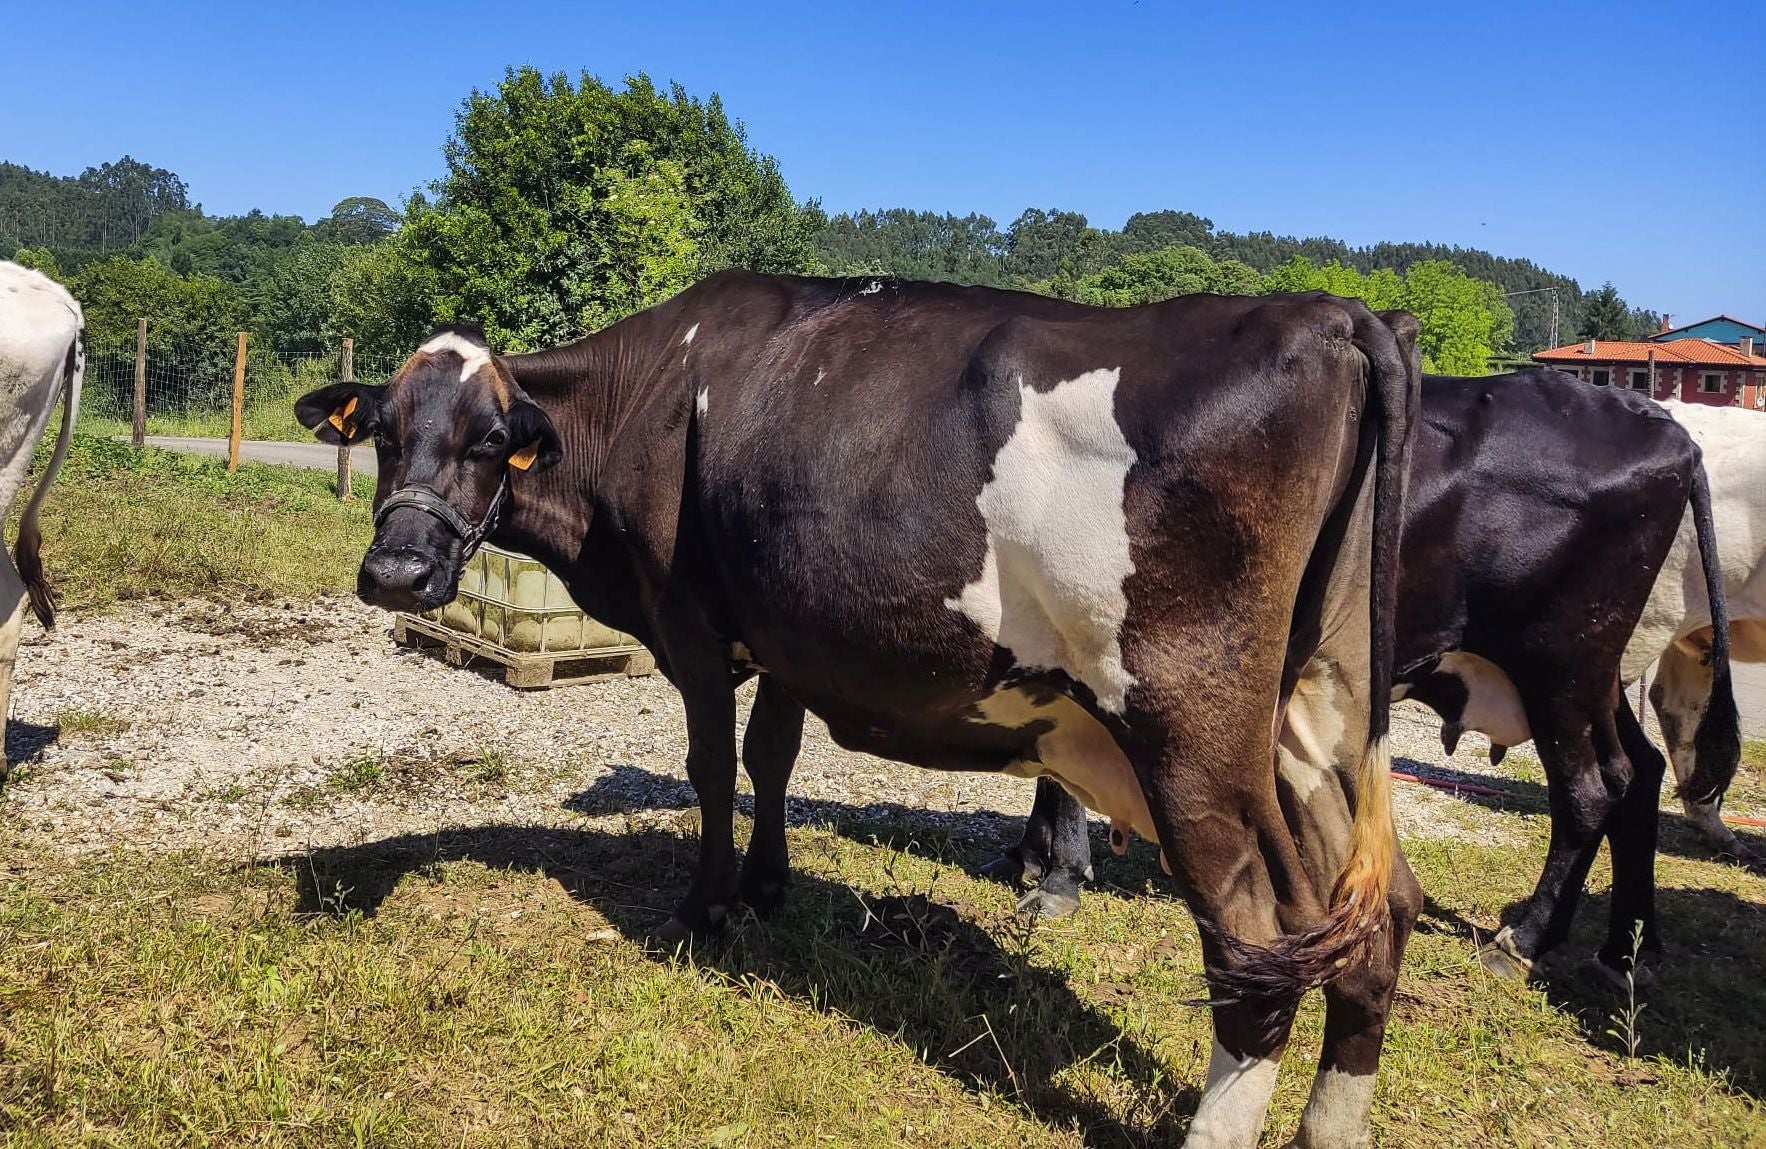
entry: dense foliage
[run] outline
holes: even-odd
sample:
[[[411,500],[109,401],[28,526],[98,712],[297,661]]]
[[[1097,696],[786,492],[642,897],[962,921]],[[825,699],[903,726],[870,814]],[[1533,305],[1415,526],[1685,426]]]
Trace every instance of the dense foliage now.
[[[1541,349],[1556,337],[1636,338],[1655,330],[1657,315],[1629,306],[1610,285],[1591,292],[1526,260],[1434,244],[1348,245],[1336,239],[1220,231],[1207,218],[1178,209],[1136,213],[1118,230],[1094,227],[1078,212],[1031,208],[1003,227],[988,217],[893,209],[824,216],[817,205],[794,200],[773,158],[756,152],[715,95],[703,100],[640,75],[615,88],[585,73],[576,78],[521,67],[463,102],[445,149],[446,175],[398,211],[368,196],[347,198],[315,224],[284,215],[209,216],[174,173],[126,157],[66,178],[0,162],[0,257],[15,258],[70,283],[88,305],[89,328],[96,344],[130,342],[138,315],[152,317],[152,346],[172,370],[208,372],[230,353],[232,330],[249,329],[258,350],[315,353],[351,334],[364,354],[401,355],[439,320],[481,323],[500,346],[522,349],[568,339],[652,304],[719,268],[891,275],[1039,291],[1109,307],[1197,292],[1249,294],[1299,288],[1331,290],[1418,313],[1426,358],[1440,371],[1479,371],[1493,358]]]

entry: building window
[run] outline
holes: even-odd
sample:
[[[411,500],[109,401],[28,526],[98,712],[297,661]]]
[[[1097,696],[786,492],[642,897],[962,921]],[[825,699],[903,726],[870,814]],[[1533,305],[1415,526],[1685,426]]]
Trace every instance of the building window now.
[[[1596,386],[1606,386],[1610,385],[1610,376],[1611,374],[1609,369],[1593,369],[1591,382]]]
[[[1715,394],[1722,393],[1724,389],[1724,378],[1722,373],[1708,372],[1702,374],[1700,382],[1700,393]]]
[[[1632,369],[1630,373],[1630,387],[1634,390],[1650,390],[1650,374],[1648,370],[1642,370]]]

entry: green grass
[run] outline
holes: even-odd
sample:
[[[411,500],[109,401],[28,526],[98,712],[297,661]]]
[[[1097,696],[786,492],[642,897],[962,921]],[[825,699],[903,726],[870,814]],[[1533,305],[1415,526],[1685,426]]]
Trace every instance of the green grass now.
[[[148,448],[141,451],[106,439],[76,436],[65,468],[43,509],[44,561],[63,604],[74,609],[104,608],[122,601],[142,599],[235,601],[310,597],[352,591],[360,557],[371,536],[371,481],[358,480],[352,503],[335,498],[335,476],[322,472],[245,462],[232,474],[222,461]]]
[[[330,788],[337,793],[356,793],[376,788],[387,780],[387,772],[384,755],[377,751],[367,751],[342,760],[331,771],[328,777]]]
[[[57,729],[59,738],[66,739],[85,737],[100,737],[120,732],[128,727],[128,722],[120,717],[94,710],[75,708],[57,712],[52,723]]]
[[[745,916],[681,961],[655,956],[637,943],[685,886],[694,843],[673,830],[538,830],[495,826],[403,838],[245,868],[125,852],[73,865],[16,847],[0,847],[0,866],[23,878],[0,887],[0,1127],[14,1144],[537,1145],[1141,1145],[1170,1143],[1189,1119],[1209,1054],[1207,1015],[1184,1003],[1202,992],[1194,928],[1145,857],[1100,858],[1103,881],[1073,920],[1032,926],[1010,914],[1010,894],[967,873],[986,847],[965,858],[932,835],[877,845],[863,826],[793,831],[798,881],[785,908],[763,921]],[[1561,973],[1544,990],[1488,979],[1473,960],[1473,937],[1532,884],[1538,842],[1519,849],[1416,842],[1409,853],[1432,900],[1409,952],[1375,1108],[1376,1134],[1388,1147],[1473,1144],[1730,1146],[1766,1143],[1766,983],[1766,882],[1729,867],[1666,855],[1661,904],[1673,954],[1639,1019],[1639,1058],[1608,1032],[1621,1001]],[[1293,1133],[1319,1043],[1323,1015],[1315,996],[1302,1010],[1271,1113],[1269,1142]],[[1605,905],[1600,875],[1572,951],[1587,952]]]

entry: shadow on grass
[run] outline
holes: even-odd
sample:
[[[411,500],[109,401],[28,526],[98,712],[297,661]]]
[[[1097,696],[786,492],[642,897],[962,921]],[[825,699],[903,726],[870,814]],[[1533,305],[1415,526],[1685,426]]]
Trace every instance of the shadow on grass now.
[[[1759,974],[1766,966],[1766,907],[1725,891],[1668,887],[1656,894],[1667,950],[1654,984],[1636,995],[1645,1006],[1636,1023],[1639,1056],[1701,1065],[1708,1071],[1725,1075],[1736,1089],[1758,1100],[1766,1099],[1766,982]],[[1591,1043],[1623,1056],[1626,1044],[1618,1014],[1627,1003],[1623,994],[1576,971],[1577,959],[1593,952],[1604,938],[1604,922],[1610,909],[1608,894],[1590,897],[1570,940],[1542,962],[1542,979],[1551,1004],[1574,1017]]]
[[[717,938],[696,946],[691,962],[723,980],[764,979],[817,1011],[856,1020],[901,1041],[925,1061],[971,1088],[1013,1098],[1044,1123],[1081,1129],[1089,1145],[1127,1146],[1175,1142],[1196,1107],[1201,1064],[1179,1072],[1183,1082],[1112,1019],[1073,993],[1064,976],[1030,962],[1028,926],[1010,917],[995,932],[968,922],[931,892],[906,890],[874,898],[843,883],[799,872],[784,906],[762,920],[744,912]],[[689,881],[697,849],[695,840],[651,828],[625,833],[493,825],[314,851],[282,862],[296,876],[301,912],[375,914],[403,877],[447,862],[472,861],[491,868],[541,874],[602,914],[627,938],[641,942],[663,921]],[[1126,1124],[1107,1106],[1058,1075],[1082,1061],[1104,1070],[1138,1099]]]

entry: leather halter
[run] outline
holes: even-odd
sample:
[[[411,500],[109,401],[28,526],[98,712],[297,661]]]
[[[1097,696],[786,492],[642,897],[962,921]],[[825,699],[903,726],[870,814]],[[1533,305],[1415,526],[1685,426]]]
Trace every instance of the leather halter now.
[[[462,544],[461,563],[468,561],[483,542],[497,527],[509,487],[508,473],[505,468],[497,490],[480,522],[474,527],[445,499],[427,485],[413,483],[391,493],[376,511],[374,521],[378,531],[387,515],[396,509],[409,508],[420,510],[440,520],[458,536]]]

